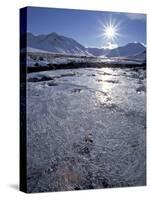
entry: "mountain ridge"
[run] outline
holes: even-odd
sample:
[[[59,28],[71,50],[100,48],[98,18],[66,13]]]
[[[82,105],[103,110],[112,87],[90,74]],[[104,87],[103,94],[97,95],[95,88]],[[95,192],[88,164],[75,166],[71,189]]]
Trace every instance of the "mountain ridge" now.
[[[86,48],[75,40],[71,38],[66,37],[58,34],[54,32],[51,33],[46,35],[39,35],[35,36],[31,33],[27,33],[27,47],[31,47],[37,49],[52,52],[57,53],[72,54],[77,55],[75,54],[90,56],[92,55],[88,52],[87,52]]]
[[[144,52],[146,56],[146,49],[144,45],[138,42],[131,42],[127,44],[113,49],[97,48],[88,47],[88,48],[85,47],[74,39],[72,38],[57,34],[56,32],[52,32],[48,34],[35,35],[29,32],[26,34],[27,42],[27,48],[29,48],[36,49],[36,53],[37,52],[39,48],[39,51],[44,51],[52,53],[56,53],[73,55],[90,56],[104,56],[109,58],[114,57],[134,57],[135,55],[139,55]]]
[[[123,57],[130,56],[134,55],[139,54],[145,51],[146,49],[141,43],[137,42],[138,43],[132,42],[134,43],[129,43],[123,46],[118,47],[111,50],[107,55],[109,57]]]

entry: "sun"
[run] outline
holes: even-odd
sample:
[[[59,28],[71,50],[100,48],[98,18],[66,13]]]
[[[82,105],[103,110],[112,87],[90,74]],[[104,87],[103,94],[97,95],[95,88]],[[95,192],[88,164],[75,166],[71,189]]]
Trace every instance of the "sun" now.
[[[106,26],[104,31],[104,35],[109,39],[113,39],[116,35],[117,34],[116,29],[114,26]]]
[[[121,21],[111,17],[110,16],[107,20],[107,17],[104,21],[100,21],[100,25],[99,28],[100,34],[99,36],[104,38],[107,42],[114,42],[119,39],[117,38],[121,36],[120,29],[120,27]]]

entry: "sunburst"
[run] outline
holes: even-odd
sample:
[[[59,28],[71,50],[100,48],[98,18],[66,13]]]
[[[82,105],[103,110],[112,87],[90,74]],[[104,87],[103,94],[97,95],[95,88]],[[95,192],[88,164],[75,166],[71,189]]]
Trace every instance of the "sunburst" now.
[[[105,20],[104,22],[100,22],[100,32],[101,32],[100,36],[104,37],[107,41],[113,41],[117,40],[120,35],[121,35],[120,32],[120,21],[117,22],[117,20],[111,17],[110,18]]]

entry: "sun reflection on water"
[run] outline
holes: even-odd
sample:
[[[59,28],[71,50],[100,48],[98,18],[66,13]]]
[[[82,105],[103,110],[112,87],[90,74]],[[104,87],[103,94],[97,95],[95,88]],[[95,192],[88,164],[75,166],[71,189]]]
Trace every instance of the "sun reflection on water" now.
[[[102,73],[100,73],[98,81],[99,83],[99,92],[96,93],[97,100],[101,102],[101,103],[105,103],[111,100],[111,92],[114,86],[112,75],[113,75],[113,70],[110,68],[103,68],[103,69],[99,71]]]
[[[101,76],[100,74],[100,82],[99,80],[101,90],[104,92],[108,92],[112,89],[113,85],[110,81],[111,81],[112,77],[113,76],[111,76],[113,72],[112,69],[108,68],[103,68],[103,72]]]

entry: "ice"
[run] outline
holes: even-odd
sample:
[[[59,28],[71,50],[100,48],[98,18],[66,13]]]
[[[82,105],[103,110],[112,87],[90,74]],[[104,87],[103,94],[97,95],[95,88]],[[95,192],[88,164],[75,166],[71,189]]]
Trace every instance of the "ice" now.
[[[145,108],[146,100],[146,75],[145,70],[140,69],[101,68],[101,69],[87,68],[81,69],[76,69],[56,70],[33,73],[29,73],[27,77],[28,82],[27,87],[27,177],[28,184],[27,188],[29,192],[56,191],[87,189],[113,187],[145,185],[146,177],[145,149],[146,141],[145,135],[146,123],[146,112]]]

